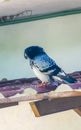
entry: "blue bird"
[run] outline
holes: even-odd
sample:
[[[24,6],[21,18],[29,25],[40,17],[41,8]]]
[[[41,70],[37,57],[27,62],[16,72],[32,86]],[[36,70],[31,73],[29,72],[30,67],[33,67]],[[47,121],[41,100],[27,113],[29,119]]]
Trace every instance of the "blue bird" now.
[[[30,65],[37,77],[42,81],[42,85],[40,86],[42,86],[47,83],[49,83],[53,81],[62,81],[66,83],[75,83],[76,81],[77,80],[67,75],[64,71],[65,70],[63,70],[56,64],[54,60],[49,57],[43,49],[42,47],[36,46],[31,46],[27,48],[26,48],[24,52],[24,56],[27,60],[28,57],[30,64]]]

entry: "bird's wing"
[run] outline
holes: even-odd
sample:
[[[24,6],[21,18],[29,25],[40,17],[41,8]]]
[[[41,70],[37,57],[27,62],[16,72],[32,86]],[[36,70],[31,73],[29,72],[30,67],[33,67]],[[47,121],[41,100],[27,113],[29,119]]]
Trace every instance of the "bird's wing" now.
[[[33,61],[33,65],[39,69],[39,71],[40,71],[46,74],[55,74],[55,76],[58,72],[59,70],[60,72],[60,68],[56,65],[55,61],[50,58],[47,54],[45,54],[35,57],[35,59]]]

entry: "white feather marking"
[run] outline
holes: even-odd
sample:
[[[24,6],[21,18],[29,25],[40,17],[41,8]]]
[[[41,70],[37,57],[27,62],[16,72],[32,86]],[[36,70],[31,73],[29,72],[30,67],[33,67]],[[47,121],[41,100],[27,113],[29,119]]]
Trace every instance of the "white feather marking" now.
[[[60,77],[54,76],[53,77],[55,81],[63,81]]]
[[[49,75],[44,74],[44,73],[39,71],[39,69],[33,66],[33,70],[36,76],[43,82],[50,82],[50,78]]]

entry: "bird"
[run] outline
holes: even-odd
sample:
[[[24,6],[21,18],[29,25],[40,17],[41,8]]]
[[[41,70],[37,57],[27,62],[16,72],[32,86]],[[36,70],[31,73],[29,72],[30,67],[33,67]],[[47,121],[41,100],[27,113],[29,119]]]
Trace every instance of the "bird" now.
[[[33,70],[35,74],[41,81],[42,82],[40,86],[43,87],[47,85],[45,84],[48,84],[52,82],[57,81],[57,82],[59,81],[63,81],[65,83],[74,83],[78,81],[74,78],[65,73],[63,69],[58,66],[55,61],[56,60],[54,60],[50,57],[48,55],[44,50],[42,47],[38,46],[31,46],[27,47],[24,51],[24,55],[25,59],[29,59],[29,61],[30,65]]]

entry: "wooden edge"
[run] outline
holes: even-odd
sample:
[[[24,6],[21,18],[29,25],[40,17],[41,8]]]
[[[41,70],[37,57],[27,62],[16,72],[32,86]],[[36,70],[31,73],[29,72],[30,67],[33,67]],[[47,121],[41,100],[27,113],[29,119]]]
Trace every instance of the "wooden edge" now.
[[[3,108],[14,106],[18,105],[18,102],[14,102],[10,103],[1,103],[0,105],[0,109]]]
[[[31,102],[29,103],[36,117],[40,117],[40,114],[34,102]]]
[[[77,96],[79,97],[71,97],[59,98],[61,97],[57,98],[54,98],[50,100],[48,99],[46,99],[38,101],[31,102],[30,105],[36,117],[42,116],[55,113],[64,111],[72,109],[76,110],[76,108],[80,108],[81,104],[81,96]],[[78,110],[77,113],[79,114],[80,113],[81,114]]]
[[[79,108],[73,109],[80,117],[81,115],[81,107]]]
[[[81,92],[77,91],[70,91],[58,92],[53,91],[45,93],[44,93],[32,95],[26,96],[16,97],[4,98],[0,99],[0,108],[8,107],[13,106],[18,104],[18,102],[27,101],[36,101],[37,99],[37,101],[41,100],[48,99],[48,100],[61,98],[72,97],[72,98],[76,97],[77,99],[77,96],[81,96]],[[39,117],[40,115],[40,114],[37,109],[35,105],[35,104],[30,102],[30,104],[32,108],[33,111],[34,109],[36,117]]]
[[[0,100],[0,104],[5,103],[19,102],[24,101],[32,101],[39,100],[47,99],[51,99],[55,98],[53,99],[57,98],[61,98],[70,97],[74,97],[81,96],[81,90],[80,92],[78,91],[68,91],[60,92],[50,91],[50,92],[38,94],[23,96],[22,97],[22,93],[20,97],[15,97],[5,98],[1,98]]]

